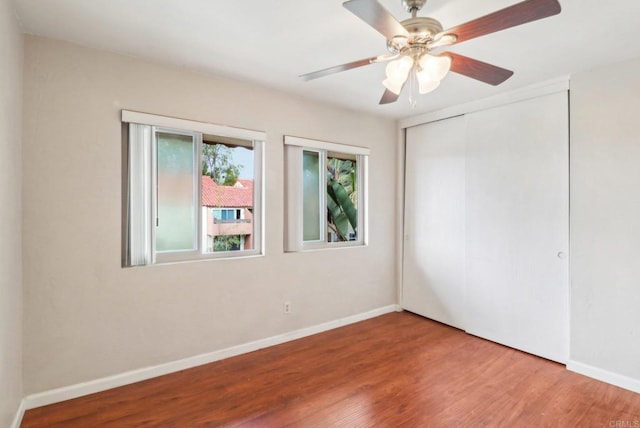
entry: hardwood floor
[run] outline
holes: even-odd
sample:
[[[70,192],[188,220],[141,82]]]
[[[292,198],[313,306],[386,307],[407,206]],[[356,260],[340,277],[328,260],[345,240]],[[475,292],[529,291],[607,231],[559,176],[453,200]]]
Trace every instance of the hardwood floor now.
[[[176,373],[76,399],[27,411],[21,427],[186,427],[209,426],[276,427],[292,426],[311,427],[416,427],[487,426],[640,427],[640,395],[568,371],[561,365],[483,340],[429,320],[406,312],[390,314],[303,339]]]

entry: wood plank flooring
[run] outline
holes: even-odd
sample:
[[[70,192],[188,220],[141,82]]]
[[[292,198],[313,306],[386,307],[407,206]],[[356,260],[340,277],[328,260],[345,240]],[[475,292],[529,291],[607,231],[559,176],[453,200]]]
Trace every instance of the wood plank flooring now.
[[[180,372],[64,402],[27,411],[23,420],[22,427],[239,427],[502,427],[640,427],[640,395],[568,371],[561,365],[471,336],[457,330],[403,311],[390,314],[303,339]]]

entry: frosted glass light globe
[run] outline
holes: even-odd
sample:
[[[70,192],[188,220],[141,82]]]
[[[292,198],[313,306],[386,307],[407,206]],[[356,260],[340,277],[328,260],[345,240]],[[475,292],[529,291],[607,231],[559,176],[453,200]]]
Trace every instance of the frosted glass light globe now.
[[[417,76],[418,77],[419,91],[420,94],[425,94],[430,92],[434,90],[440,85],[440,81],[421,78],[420,73],[418,73]]]
[[[388,78],[382,82],[385,87],[390,91],[396,94],[397,95],[399,95],[402,89],[404,82],[405,81],[394,81]]]
[[[387,79],[391,80],[395,85],[399,82],[402,83],[406,80],[409,73],[413,67],[414,63],[414,59],[408,56],[403,56],[398,59],[391,62],[387,65],[386,70]]]
[[[419,61],[419,68],[422,70],[417,74],[425,73],[429,76],[429,80],[438,81],[442,80],[450,70],[451,64],[451,57],[447,56],[448,55],[435,56],[428,54],[423,54]]]

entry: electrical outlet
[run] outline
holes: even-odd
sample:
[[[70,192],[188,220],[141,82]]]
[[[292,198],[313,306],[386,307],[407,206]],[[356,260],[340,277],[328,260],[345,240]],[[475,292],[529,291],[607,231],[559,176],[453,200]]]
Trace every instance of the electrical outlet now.
[[[290,314],[292,310],[292,307],[291,302],[286,301],[283,305],[283,310],[284,314]]]

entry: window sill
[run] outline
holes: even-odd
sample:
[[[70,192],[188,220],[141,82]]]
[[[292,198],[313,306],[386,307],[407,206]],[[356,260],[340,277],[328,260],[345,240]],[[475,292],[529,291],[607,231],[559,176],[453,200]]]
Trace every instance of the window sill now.
[[[311,244],[303,245],[300,249],[285,250],[285,253],[314,252],[316,251],[335,250],[340,250],[356,248],[361,248],[368,247],[368,243],[355,241],[351,242],[343,242],[331,243]]]
[[[144,267],[163,266],[167,265],[188,263],[214,261],[227,260],[250,259],[255,258],[264,257],[265,253],[257,250],[255,251],[239,251],[235,254],[224,253],[195,255],[191,254],[182,256],[178,255],[165,255],[161,257],[158,255],[155,262],[145,266],[132,266],[135,267]]]

